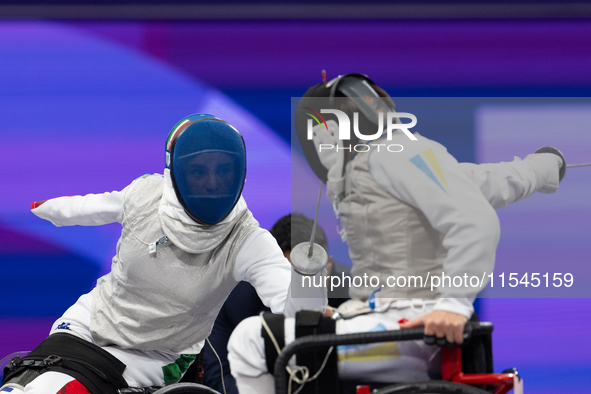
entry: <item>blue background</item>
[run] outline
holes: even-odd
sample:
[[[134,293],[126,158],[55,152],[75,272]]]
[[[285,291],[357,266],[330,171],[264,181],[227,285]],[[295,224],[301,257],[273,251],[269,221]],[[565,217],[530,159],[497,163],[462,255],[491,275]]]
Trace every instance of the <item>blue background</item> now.
[[[29,203],[53,197],[119,190],[141,174],[160,172],[164,169],[164,142],[169,130],[187,114],[210,111],[233,124],[244,133],[249,159],[245,198],[262,226],[269,229],[275,220],[290,211],[290,100],[320,81],[320,70],[327,69],[328,79],[349,72],[365,72],[394,97],[449,96],[582,96],[591,96],[591,22],[586,20],[561,20],[247,21],[228,21],[4,21],[0,23],[0,162],[3,172],[0,205],[0,354],[33,348],[47,333],[52,322],[81,294],[90,290],[98,277],[108,271],[118,235],[119,224],[93,228],[56,228],[29,213]],[[494,322],[495,370],[516,366],[524,377],[528,393],[586,393],[591,385],[591,347],[584,335],[589,331],[591,304],[587,299],[485,299],[478,301],[482,319]],[[477,161],[475,107],[445,109],[440,118],[422,124],[421,133],[442,143],[460,161]],[[556,234],[569,230],[569,220],[551,223]],[[336,251],[339,243],[330,223],[324,226]],[[584,235],[577,246],[584,248],[591,243]],[[591,147],[589,137],[575,143]],[[556,204],[553,213],[560,215],[561,205]],[[541,242],[533,234],[527,242]],[[340,254],[338,259],[347,264],[346,255]],[[546,144],[536,141],[532,149]],[[560,254],[560,244],[553,252]]]

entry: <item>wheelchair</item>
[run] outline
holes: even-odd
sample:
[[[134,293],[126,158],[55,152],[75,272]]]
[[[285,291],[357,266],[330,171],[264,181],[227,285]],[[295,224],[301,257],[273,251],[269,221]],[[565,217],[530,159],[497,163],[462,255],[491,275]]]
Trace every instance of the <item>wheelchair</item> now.
[[[523,381],[514,368],[500,373],[492,373],[492,324],[484,322],[469,322],[466,326],[467,338],[463,347],[441,347],[441,380],[383,384],[343,381],[337,378],[339,382],[329,389],[313,382],[308,383],[307,393],[324,394],[352,393],[359,394],[494,394],[504,394],[512,390],[517,394],[523,394]],[[327,349],[332,346],[376,343],[394,341],[423,340],[423,327],[407,329],[366,333],[344,334],[322,334],[298,338],[283,349],[276,359],[274,370],[276,394],[288,394],[288,376],[286,369],[289,359],[296,354],[313,349]],[[219,394],[216,391],[195,383],[180,383],[156,391],[154,394]]]
[[[386,384],[342,381],[336,376],[331,377],[334,384],[327,389],[326,380],[323,387],[316,381],[308,383],[304,386],[306,393],[325,394],[340,393],[371,394],[504,394],[513,389],[515,394],[523,394],[523,381],[514,368],[500,373],[492,373],[492,324],[484,322],[467,322],[466,329],[467,337],[462,347],[441,347],[441,380],[436,380],[421,382],[390,383]],[[346,334],[323,334],[301,337],[285,347],[278,356],[274,365],[275,389],[276,394],[288,394],[288,376],[286,369],[289,359],[296,354],[313,349],[327,349],[332,346],[362,344],[423,339],[423,327],[376,332]],[[191,378],[187,381],[160,388],[135,388],[121,389],[120,394],[220,394],[219,392],[199,383],[193,383],[199,379]]]
[[[359,394],[418,394],[422,393],[439,394],[504,394],[513,389],[515,394],[523,394],[523,381],[515,369],[506,370],[501,373],[492,373],[492,335],[493,327],[491,323],[481,322],[467,322],[466,329],[467,336],[464,347],[441,347],[441,381],[410,382],[395,384],[378,384],[377,391],[372,391],[372,384],[356,382],[354,393]],[[286,367],[289,359],[297,353],[314,348],[344,345],[365,344],[394,341],[417,340],[423,340],[423,327],[416,328],[388,331],[339,335],[333,334],[324,334],[299,338],[284,348],[281,354],[277,358],[274,369],[276,394],[287,394],[287,380]],[[344,392],[342,387],[334,392]],[[472,370],[465,373],[466,367]],[[311,392],[321,392],[313,389]]]

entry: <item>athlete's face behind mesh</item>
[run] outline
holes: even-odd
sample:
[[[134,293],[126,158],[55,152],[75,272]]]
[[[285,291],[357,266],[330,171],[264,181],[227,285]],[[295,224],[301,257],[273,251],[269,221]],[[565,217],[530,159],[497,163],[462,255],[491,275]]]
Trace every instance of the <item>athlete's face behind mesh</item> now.
[[[197,155],[189,160],[187,164],[187,174],[186,172],[187,182],[193,195],[214,196],[222,197],[231,194],[235,181],[235,167],[234,160],[230,154],[223,152],[206,152]]]
[[[180,131],[174,142],[172,150],[171,176],[176,194],[188,215],[197,222],[203,224],[216,224],[223,220],[233,209],[240,197],[245,178],[246,168],[246,155],[243,139],[236,129],[219,119],[210,118],[198,120],[188,124],[185,129]]]

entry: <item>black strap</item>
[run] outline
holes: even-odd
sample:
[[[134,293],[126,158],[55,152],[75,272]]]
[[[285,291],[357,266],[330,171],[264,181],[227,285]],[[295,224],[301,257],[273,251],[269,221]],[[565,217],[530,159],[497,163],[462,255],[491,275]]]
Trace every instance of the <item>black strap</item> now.
[[[472,336],[469,341],[465,341],[462,347],[462,373],[493,373],[492,346],[492,333],[487,335],[477,336]],[[495,386],[489,385],[478,385],[477,387],[490,392],[494,391]],[[479,322],[478,316],[474,313],[469,321],[472,322]]]
[[[474,336],[462,346],[462,364],[464,373],[493,373],[492,346],[492,335],[490,334],[485,336]],[[478,322],[479,320],[475,313],[471,317],[470,322]]]
[[[78,380],[93,394],[117,394],[117,389],[129,387],[122,375],[126,366],[118,359],[100,347],[73,335],[65,333],[57,333],[49,336],[24,358],[14,358],[4,371],[3,384],[30,368],[40,368],[44,372],[51,371],[62,372],[71,376]]]
[[[304,336],[320,334],[334,334],[336,331],[336,321],[330,318],[323,318],[321,312],[307,311],[299,311],[296,315],[296,320],[295,335],[296,339]],[[326,364],[321,374],[316,380],[306,384],[300,393],[305,394],[324,394],[330,392],[338,392],[339,380],[338,381],[337,351],[335,347],[330,355]],[[311,376],[317,373],[320,369],[330,347],[323,347],[301,352],[296,355],[297,365],[302,366],[306,366],[309,370]]]
[[[283,349],[285,345],[284,330],[284,322],[285,316],[282,314],[274,314],[266,311],[263,316],[278,344],[280,349]],[[264,339],[265,345],[265,354],[268,372],[272,374],[274,373],[274,367],[278,354],[274,344],[264,327],[262,327],[261,335]]]
[[[318,326],[321,322],[322,318],[322,314],[316,311],[302,310],[296,313],[296,338],[307,335],[311,335],[315,333]],[[303,335],[297,335],[299,330]]]
[[[179,383],[194,383],[203,384],[203,373],[204,371],[203,366],[204,362],[205,346],[210,346],[207,344],[205,344],[200,353],[199,353],[194,361],[187,370],[183,376],[179,381]]]

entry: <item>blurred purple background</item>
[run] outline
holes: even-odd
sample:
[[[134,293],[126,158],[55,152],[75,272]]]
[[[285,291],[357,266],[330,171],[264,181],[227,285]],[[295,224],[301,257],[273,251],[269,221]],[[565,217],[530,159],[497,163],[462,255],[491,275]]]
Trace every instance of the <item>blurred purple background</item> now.
[[[559,96],[591,96],[591,20],[541,20],[369,21],[136,21],[98,22],[4,21],[0,23],[0,161],[4,170],[0,209],[0,355],[33,348],[47,333],[52,322],[81,294],[91,289],[98,276],[108,271],[118,235],[119,225],[90,228],[56,228],[29,213],[30,202],[58,196],[120,190],[139,175],[163,171],[165,136],[176,122],[190,113],[210,112],[231,122],[244,134],[249,159],[245,199],[265,229],[290,210],[290,100],[320,81],[320,69],[326,69],[329,78],[348,72],[364,72],[391,93],[403,107],[420,106],[419,96]],[[481,319],[494,322],[495,370],[516,366],[522,373],[528,393],[591,393],[591,347],[584,338],[591,322],[591,302],[587,299],[485,299],[478,301]],[[525,155],[544,145],[557,145],[574,161],[590,162],[589,111],[584,102],[545,103],[555,107],[543,109],[521,99],[511,104],[492,100],[460,108],[444,101],[440,108],[425,108],[431,114],[418,115],[417,131],[444,144],[461,161],[497,161]],[[590,263],[589,188],[591,174],[585,169],[570,169],[559,193],[499,211],[503,232],[497,263],[506,271],[525,262],[534,268],[538,260],[547,271],[570,264],[580,268]],[[349,263],[335,232],[332,212],[324,209],[322,223],[338,261]],[[315,204],[318,183],[311,181],[311,205]],[[508,128],[497,123],[512,118],[519,127]],[[589,276],[575,277],[575,283],[589,283]]]

